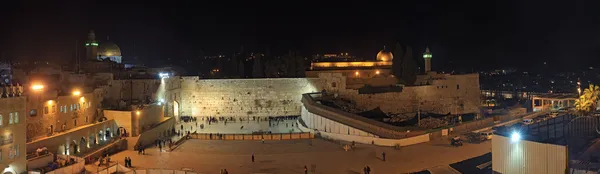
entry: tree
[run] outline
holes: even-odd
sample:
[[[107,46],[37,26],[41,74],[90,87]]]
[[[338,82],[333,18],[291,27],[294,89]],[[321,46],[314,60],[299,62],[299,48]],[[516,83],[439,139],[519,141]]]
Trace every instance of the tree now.
[[[255,78],[260,78],[264,77],[264,69],[262,64],[262,58],[261,54],[256,54],[256,56],[254,56],[252,72],[252,77]]]
[[[400,79],[404,81],[405,85],[414,85],[415,81],[416,81],[417,73],[416,61],[413,59],[412,54],[412,49],[410,46],[406,46],[405,49],[406,50],[403,57],[402,58],[402,68],[401,72],[402,72]]]
[[[394,58],[392,60],[392,74],[400,80],[400,78],[402,75],[402,60],[404,53],[404,48],[398,43],[396,43],[393,53]]]
[[[600,87],[592,84],[591,85],[590,83],[589,88],[585,89],[580,97],[575,102],[576,110],[582,113],[588,113],[596,110],[599,94],[600,96]]]

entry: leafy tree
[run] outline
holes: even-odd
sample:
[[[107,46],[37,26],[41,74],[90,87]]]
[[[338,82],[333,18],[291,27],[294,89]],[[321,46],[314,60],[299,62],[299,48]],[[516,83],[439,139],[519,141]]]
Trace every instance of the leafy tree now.
[[[398,43],[396,43],[393,53],[392,66],[392,74],[397,78],[400,80],[400,78],[402,75],[402,60],[404,53],[404,48]]]
[[[414,85],[415,82],[417,77],[417,68],[416,61],[413,59],[412,54],[412,49],[410,46],[406,46],[405,49],[406,50],[403,57],[402,56],[402,61],[401,65],[402,65],[401,75],[400,79],[405,82],[405,85]]]
[[[600,87],[592,84],[591,85],[590,83],[589,88],[585,89],[580,97],[575,102],[576,110],[582,113],[588,113],[596,110],[596,108],[600,93]]]
[[[256,54],[256,56],[254,56],[252,71],[252,77],[255,78],[260,78],[264,77],[264,70],[262,61],[262,57],[261,54]]]

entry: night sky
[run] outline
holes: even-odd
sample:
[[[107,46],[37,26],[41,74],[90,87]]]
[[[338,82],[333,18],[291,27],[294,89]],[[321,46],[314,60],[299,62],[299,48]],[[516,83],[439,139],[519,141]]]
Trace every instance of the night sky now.
[[[401,1],[380,2],[367,4],[367,1],[346,1],[336,4],[316,1],[312,4],[297,4],[286,1],[268,1],[242,4],[231,2],[221,4],[211,1],[195,1],[186,3],[174,1],[161,1],[157,4],[112,2],[107,1],[31,2],[10,1],[2,3],[0,15],[0,51],[5,59],[44,60],[71,62],[74,58],[76,41],[82,46],[90,29],[95,30],[98,39],[103,42],[107,37],[120,46],[124,60],[136,56],[144,60],[184,59],[196,57],[202,52],[206,55],[223,54],[230,55],[244,46],[244,50],[263,52],[267,46],[276,54],[282,54],[291,49],[308,56],[312,54],[343,52],[374,59],[376,53],[386,45],[391,48],[398,42],[412,46],[416,57],[420,57],[426,45],[430,46],[433,56],[434,69],[444,67],[458,67],[481,69],[511,67],[526,69],[541,65],[545,61],[553,67],[575,68],[600,65],[600,1],[556,1],[552,0],[482,1],[436,1],[420,0],[412,3]]]

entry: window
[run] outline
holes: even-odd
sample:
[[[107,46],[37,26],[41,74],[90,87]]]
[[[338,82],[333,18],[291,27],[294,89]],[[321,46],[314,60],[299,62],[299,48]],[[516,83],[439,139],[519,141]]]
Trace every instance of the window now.
[[[77,106],[78,111],[80,109],[82,108],[80,106],[82,105],[78,103]]]
[[[70,111],[73,111],[73,105],[71,103],[70,107]]]
[[[49,109],[48,106],[45,106],[44,109],[44,113],[45,115],[49,113]]]
[[[3,124],[3,118],[1,114],[0,117],[0,128]]]
[[[13,124],[14,120],[13,115],[13,113],[10,113],[9,116],[9,124]]]
[[[20,153],[19,149],[19,145],[17,143],[15,146],[15,157],[18,157]]]
[[[14,146],[10,146],[9,149],[9,158],[12,158],[10,159],[14,158],[15,153],[14,148]]]
[[[18,112],[15,112],[14,115],[14,121],[15,125],[17,123],[19,123],[19,119]]]
[[[60,112],[63,113],[63,108],[64,107],[60,106]]]
[[[87,108],[90,108],[91,106],[91,102],[88,102],[87,104]]]

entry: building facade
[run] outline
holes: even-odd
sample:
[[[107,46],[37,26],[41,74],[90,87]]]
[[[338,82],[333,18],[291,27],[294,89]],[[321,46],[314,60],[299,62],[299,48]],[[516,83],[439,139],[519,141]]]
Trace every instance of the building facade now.
[[[22,173],[26,172],[26,125],[26,97],[20,96],[18,97],[0,98],[0,166],[4,169],[3,173]]]

